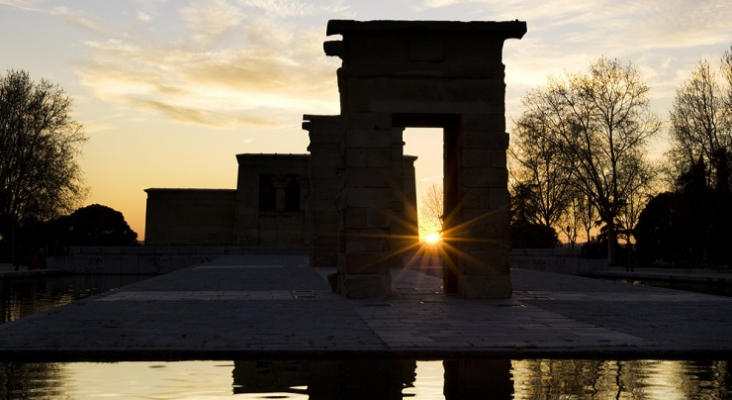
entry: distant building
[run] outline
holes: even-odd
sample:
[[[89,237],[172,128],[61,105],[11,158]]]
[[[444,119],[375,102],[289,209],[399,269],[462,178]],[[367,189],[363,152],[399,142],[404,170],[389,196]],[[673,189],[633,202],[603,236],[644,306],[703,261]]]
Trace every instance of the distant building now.
[[[337,179],[337,176],[313,176],[310,169],[310,154],[238,154],[238,170],[237,189],[200,189],[154,188],[146,189],[147,197],[145,245],[205,245],[309,247],[313,238],[311,204],[312,181]],[[416,199],[414,164],[416,157],[404,156],[405,170],[404,191],[408,204],[404,207],[405,218],[414,224],[413,232],[417,232]],[[332,208],[332,213],[336,215],[337,191],[328,193],[319,193],[318,210]],[[337,245],[338,225],[336,220],[333,232],[317,232],[316,237],[330,237]],[[335,262],[335,247],[331,258],[326,257],[321,264]]]

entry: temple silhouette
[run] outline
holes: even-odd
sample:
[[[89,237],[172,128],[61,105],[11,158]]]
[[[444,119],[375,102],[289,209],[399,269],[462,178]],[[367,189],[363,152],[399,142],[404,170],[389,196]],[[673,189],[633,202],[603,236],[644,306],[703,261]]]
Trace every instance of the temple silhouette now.
[[[337,266],[336,289],[351,298],[377,298],[391,295],[391,268],[399,266],[403,256],[418,241],[413,157],[403,155],[403,129],[410,127],[443,128],[444,201],[443,230],[444,289],[468,298],[508,298],[512,293],[509,266],[509,227],[506,155],[509,139],[505,127],[505,69],[501,56],[505,39],[520,39],[526,32],[526,22],[375,21],[329,20],[327,36],[340,35],[342,39],[324,42],[325,54],[341,58],[343,64],[337,71],[341,110],[339,115],[305,115],[303,126],[310,138],[309,155],[238,154],[239,170],[237,189],[211,190],[181,189],[147,189],[146,244],[307,245],[312,265]]]

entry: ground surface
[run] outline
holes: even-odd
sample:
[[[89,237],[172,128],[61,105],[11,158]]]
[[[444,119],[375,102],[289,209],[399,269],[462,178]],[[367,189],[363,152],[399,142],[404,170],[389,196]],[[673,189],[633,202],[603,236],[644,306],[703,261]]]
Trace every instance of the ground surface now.
[[[394,356],[418,358],[487,357],[524,358],[530,357],[613,358],[729,358],[732,354],[732,298],[625,284],[611,281],[516,269],[512,270],[514,297],[506,300],[476,300],[444,295],[434,269],[416,267],[393,272],[394,296],[381,300],[350,300],[331,292],[324,277],[333,270],[307,266],[305,256],[230,256],[148,280],[0,326],[0,359],[60,361],[89,360],[175,360],[277,357],[371,357]]]

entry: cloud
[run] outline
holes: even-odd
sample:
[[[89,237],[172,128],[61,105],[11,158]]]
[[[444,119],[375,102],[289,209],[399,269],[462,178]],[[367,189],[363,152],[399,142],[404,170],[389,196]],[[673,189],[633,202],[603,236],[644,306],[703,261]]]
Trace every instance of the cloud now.
[[[194,5],[181,9],[180,12],[189,28],[193,33],[193,37],[198,43],[207,44],[229,32],[240,25],[245,17],[242,11],[225,0],[203,0],[195,3]]]
[[[574,49],[591,49],[602,54],[623,56],[629,51],[637,52],[652,48],[681,48],[694,47],[704,44],[723,44],[729,41],[730,27],[729,22],[732,17],[732,7],[717,0],[700,0],[692,2],[683,0],[632,2],[618,2],[614,0],[571,0],[531,2],[520,0],[508,0],[498,3],[492,0],[423,0],[423,6],[427,8],[443,8],[469,4],[485,5],[480,15],[489,16],[491,20],[520,20],[527,21],[529,28],[526,38],[541,37],[541,42],[551,50],[555,46],[558,52],[570,45]]]
[[[266,16],[230,19],[221,30],[213,32],[213,36],[222,35],[225,31],[235,29],[237,33],[227,40],[227,46],[190,46],[190,41],[209,25],[225,7],[226,2],[214,1],[205,4],[219,4],[219,11],[210,10],[209,16],[199,16],[194,19],[184,17],[186,26],[191,27],[186,36],[177,37],[171,42],[155,43],[140,35],[122,35],[121,38],[86,42],[94,60],[76,69],[82,83],[93,90],[96,97],[130,104],[145,111],[164,114],[178,122],[230,128],[234,126],[279,127],[287,120],[290,125],[304,113],[338,112],[336,73],[338,61],[325,56],[322,49],[324,37],[322,29],[305,29],[286,25],[282,20]],[[190,7],[186,13],[194,13]]]
[[[39,2],[39,0],[0,0],[0,5],[5,5],[28,11],[39,11],[36,6]]]
[[[59,18],[68,23],[74,26],[91,32],[98,33],[102,31],[101,26],[98,21],[82,12],[78,11],[73,11],[65,7],[57,7],[48,12],[52,15]]]
[[[243,5],[260,9],[267,13],[282,17],[304,16],[313,14],[315,10],[312,5],[294,0],[238,0]]]
[[[132,102],[146,109],[159,111],[175,120],[184,123],[188,123],[212,127],[225,128],[233,127],[238,124],[265,127],[282,126],[283,122],[270,119],[257,115],[242,113],[237,115],[233,115],[212,110],[208,110],[189,108],[154,100],[142,99],[131,99]]]
[[[441,8],[443,12],[469,3],[483,8],[478,17],[485,15],[489,20],[522,20],[527,22],[528,32],[521,41],[507,41],[504,47],[504,60],[507,66],[508,102],[511,95],[546,82],[547,76],[561,74],[566,70],[572,72],[584,72],[591,62],[603,55],[636,65],[654,91],[654,96],[673,96],[674,86],[679,83],[678,70],[686,71],[681,75],[687,75],[697,60],[689,61],[689,53],[698,54],[703,47],[719,52],[728,46],[732,32],[732,7],[716,0],[702,0],[691,2],[682,0],[633,2],[618,2],[614,0],[598,0],[590,2],[582,0],[529,2],[517,0],[507,0],[499,3],[487,0],[424,0],[424,7]]]
[[[139,21],[144,22],[148,22],[152,20],[153,18],[152,16],[146,13],[139,11],[137,13],[136,19]]]

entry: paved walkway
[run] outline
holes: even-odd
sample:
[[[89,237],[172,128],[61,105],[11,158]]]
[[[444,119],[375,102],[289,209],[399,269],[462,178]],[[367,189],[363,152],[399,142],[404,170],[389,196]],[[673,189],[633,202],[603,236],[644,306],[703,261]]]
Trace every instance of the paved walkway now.
[[[395,356],[428,359],[471,357],[533,358],[539,357],[604,358],[730,358],[732,351],[732,298],[707,295],[526,270],[513,269],[514,298],[505,300],[472,300],[443,295],[434,268],[394,270],[394,297],[382,300],[349,300],[331,292],[324,277],[333,270],[309,267],[303,256],[226,256],[210,262],[151,279],[46,312],[0,325],[0,360],[97,361],[146,360],[247,359],[263,357],[370,357]]]

